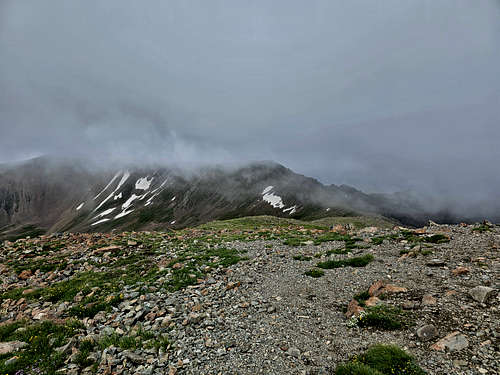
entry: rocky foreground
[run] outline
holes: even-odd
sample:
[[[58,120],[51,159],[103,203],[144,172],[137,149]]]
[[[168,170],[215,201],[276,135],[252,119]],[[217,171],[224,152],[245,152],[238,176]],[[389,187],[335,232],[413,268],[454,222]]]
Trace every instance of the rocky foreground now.
[[[498,374],[500,357],[499,268],[500,227],[486,223],[481,225],[431,225],[416,230],[397,227],[328,226],[265,218],[232,220],[174,232],[134,232],[103,234],[57,234],[6,242],[0,248],[0,374],[260,374],[333,374],[337,365],[346,362],[376,343],[393,343],[413,355],[421,368],[431,374]]]

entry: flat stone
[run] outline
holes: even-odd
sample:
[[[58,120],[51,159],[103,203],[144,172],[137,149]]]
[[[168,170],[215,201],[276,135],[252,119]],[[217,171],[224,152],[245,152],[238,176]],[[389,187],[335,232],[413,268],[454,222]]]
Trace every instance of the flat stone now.
[[[427,294],[422,297],[422,305],[426,306],[429,305],[435,305],[437,302],[436,298],[428,294]]]
[[[287,350],[287,354],[291,356],[296,358],[300,357],[300,350],[296,348],[292,347]]]
[[[353,300],[351,300],[347,308],[347,310],[345,314],[346,317],[349,318],[353,316],[357,316],[364,310],[354,298]]]
[[[443,260],[437,259],[432,259],[425,264],[429,267],[441,267],[446,265],[446,264]]]
[[[437,331],[436,326],[428,324],[430,325],[425,325],[417,329],[416,333],[420,340],[425,341],[431,340],[432,339],[437,335]]]
[[[365,305],[369,307],[375,306],[383,302],[377,297],[371,297],[365,301]]]
[[[458,331],[455,331],[446,336],[431,346],[431,349],[438,351],[444,351],[445,349],[451,352],[456,352],[468,347],[469,343],[466,336],[462,334]]]
[[[484,303],[490,296],[494,294],[495,290],[493,288],[485,286],[477,286],[469,291],[470,296],[475,300],[480,303]]]
[[[23,348],[27,346],[28,344],[24,342],[18,341],[12,341],[8,342],[1,342],[0,345],[0,355],[6,354],[18,351],[18,350]]]

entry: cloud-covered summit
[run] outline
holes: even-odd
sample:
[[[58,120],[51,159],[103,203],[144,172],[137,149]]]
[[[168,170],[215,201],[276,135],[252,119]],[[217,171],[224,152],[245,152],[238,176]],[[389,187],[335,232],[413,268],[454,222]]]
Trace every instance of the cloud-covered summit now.
[[[498,195],[500,176],[498,172],[500,128],[500,5],[492,0],[471,3],[463,1],[315,1],[305,3],[301,1],[151,1],[143,4],[132,1],[27,1],[0,2],[0,162],[42,154],[78,155],[113,161],[122,160],[188,164],[271,159],[327,183],[347,183],[369,191],[420,190],[441,194],[451,200],[481,201]]]

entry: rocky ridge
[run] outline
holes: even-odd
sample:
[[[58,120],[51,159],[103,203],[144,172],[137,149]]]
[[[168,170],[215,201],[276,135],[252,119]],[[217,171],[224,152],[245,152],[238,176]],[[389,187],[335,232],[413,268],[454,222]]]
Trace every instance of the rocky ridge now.
[[[376,343],[393,343],[413,354],[422,368],[431,374],[497,374],[500,337],[498,301],[500,227],[492,225],[431,225],[420,229],[341,226],[323,226],[291,220],[268,219],[260,221],[254,218],[220,222],[174,232],[139,232],[50,235],[4,242],[1,252],[1,279],[0,368],[7,373],[29,374],[41,369],[49,373],[82,374],[227,374],[325,374],[334,373],[336,366]],[[374,258],[363,266],[346,260],[368,255]],[[375,311],[394,315],[382,316],[385,320],[365,320]],[[390,328],[388,316],[400,323],[397,328]],[[35,350],[41,344],[51,349],[42,353]],[[306,276],[309,270],[317,270],[320,277]]]

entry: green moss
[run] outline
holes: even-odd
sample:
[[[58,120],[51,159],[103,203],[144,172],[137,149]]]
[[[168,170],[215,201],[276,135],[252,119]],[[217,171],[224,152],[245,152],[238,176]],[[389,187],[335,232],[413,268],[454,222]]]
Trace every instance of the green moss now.
[[[353,296],[353,297],[360,305],[361,306],[365,306],[365,301],[369,299],[370,297],[368,291],[363,291],[359,293]]]
[[[20,357],[16,362],[6,366],[4,360],[10,358],[11,354],[0,356],[0,374],[15,374],[17,371],[22,370],[29,373],[31,371],[46,374],[52,375],[60,367],[64,364],[65,356],[55,351],[56,348],[66,344],[70,337],[74,336],[82,326],[71,321],[63,325],[58,325],[48,321],[32,325],[27,325],[23,322],[18,322],[0,327],[0,341],[9,341],[18,340],[26,343],[29,345],[16,354]]]
[[[487,224],[483,224],[485,223],[482,224],[478,226],[473,228],[472,231],[476,231],[480,233],[482,233],[486,232],[491,231],[491,227]]]
[[[364,364],[356,362],[352,362],[343,365],[339,365],[336,369],[334,374],[337,375],[383,375],[382,373]]]
[[[404,315],[400,309],[384,305],[378,305],[366,308],[365,313],[360,316],[357,325],[361,327],[372,327],[385,330],[395,330],[403,328],[405,325],[409,325],[409,318]]]
[[[320,269],[313,269],[306,271],[304,274],[311,277],[316,278],[322,277],[324,275],[324,271]]]
[[[425,373],[415,362],[414,358],[398,347],[394,345],[375,345],[369,349],[363,354],[358,357],[359,362],[379,371],[384,374],[418,375],[424,375]]]
[[[293,256],[294,261],[295,260],[302,261],[308,261],[312,260],[312,257],[308,256],[300,255],[295,255],[297,256]]]
[[[438,244],[450,242],[450,238],[445,235],[441,234],[435,234],[429,237],[425,237],[425,242]]]
[[[382,244],[383,242],[386,238],[382,236],[378,236],[380,237],[374,237],[371,239],[373,244],[378,245]]]
[[[317,267],[325,269],[329,269],[347,267],[364,267],[374,260],[374,256],[370,254],[366,254],[359,257],[355,257],[342,260],[331,260],[323,262],[317,263]]]
[[[395,345],[383,345],[379,344],[371,347],[365,353],[354,357],[349,363],[336,366],[335,375],[424,375],[426,374],[418,365],[413,357]]]

